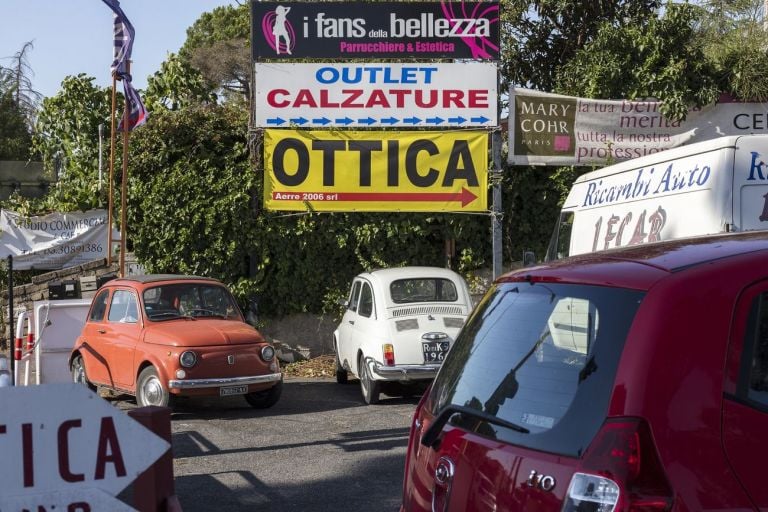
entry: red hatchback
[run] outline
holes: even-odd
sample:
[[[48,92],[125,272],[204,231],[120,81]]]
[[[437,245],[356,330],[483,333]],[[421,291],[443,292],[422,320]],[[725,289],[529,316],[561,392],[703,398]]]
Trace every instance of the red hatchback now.
[[[652,244],[576,257],[510,273],[497,280],[470,317],[416,411],[411,430],[403,493],[403,511],[507,511],[598,512],[625,511],[768,511],[768,247],[768,233],[748,233]]]

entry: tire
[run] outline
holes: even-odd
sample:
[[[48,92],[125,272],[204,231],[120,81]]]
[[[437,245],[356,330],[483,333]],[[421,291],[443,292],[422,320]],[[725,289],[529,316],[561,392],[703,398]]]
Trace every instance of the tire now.
[[[244,397],[247,403],[252,407],[258,409],[265,409],[274,406],[278,401],[281,395],[283,383],[281,379],[272,387],[266,390],[246,394]]]
[[[339,360],[338,353],[338,348],[336,347],[335,366],[335,372],[336,382],[339,384],[344,384],[348,383],[348,372],[344,369]]]
[[[366,404],[373,405],[379,403],[381,391],[381,382],[371,378],[368,366],[364,361],[364,358],[361,356],[358,367],[360,381],[363,398]]]
[[[92,391],[97,392],[97,387],[88,380],[86,375],[85,366],[81,355],[77,355],[73,360],[70,367],[71,372],[74,382],[81,384],[85,386]]]
[[[157,370],[153,366],[149,366],[141,371],[138,378],[136,388],[136,399],[138,407],[155,406],[167,407],[170,402],[170,394],[161,381],[158,376]]]

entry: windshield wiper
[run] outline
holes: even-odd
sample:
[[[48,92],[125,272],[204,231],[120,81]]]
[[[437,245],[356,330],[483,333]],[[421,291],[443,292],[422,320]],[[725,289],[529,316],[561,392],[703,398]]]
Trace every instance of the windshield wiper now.
[[[520,426],[479,410],[469,407],[451,404],[445,407],[439,412],[425,432],[421,439],[421,444],[431,448],[434,447],[443,428],[447,422],[454,414],[458,413],[481,420],[488,423],[497,425],[508,428],[515,431],[526,434],[531,432],[527,428]]]

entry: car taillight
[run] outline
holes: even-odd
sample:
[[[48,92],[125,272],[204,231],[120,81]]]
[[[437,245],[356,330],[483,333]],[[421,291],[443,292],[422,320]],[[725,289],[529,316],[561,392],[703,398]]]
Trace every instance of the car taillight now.
[[[610,512],[617,510],[632,512],[645,512],[670,510],[673,500],[673,494],[658,456],[656,446],[649,427],[645,421],[633,417],[606,421],[585,455],[581,471],[574,474],[570,482],[562,512],[586,511],[595,512]]]
[[[395,361],[394,348],[392,344],[384,344],[383,347],[384,362],[386,366],[395,366]]]

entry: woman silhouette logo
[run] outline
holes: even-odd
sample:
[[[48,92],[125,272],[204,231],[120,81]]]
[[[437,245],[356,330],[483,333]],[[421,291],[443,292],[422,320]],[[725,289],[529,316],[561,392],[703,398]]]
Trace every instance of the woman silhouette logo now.
[[[272,33],[274,37],[274,47],[278,56],[281,52],[281,44],[280,40],[284,39],[284,47],[287,54],[290,55],[292,45],[291,34],[293,31],[286,17],[291,7],[277,6],[275,12],[274,24],[272,27]]]

